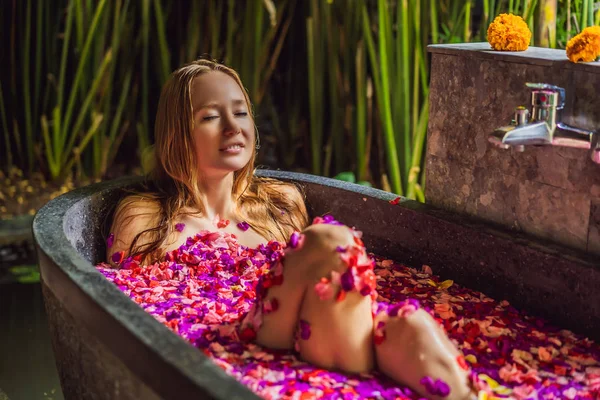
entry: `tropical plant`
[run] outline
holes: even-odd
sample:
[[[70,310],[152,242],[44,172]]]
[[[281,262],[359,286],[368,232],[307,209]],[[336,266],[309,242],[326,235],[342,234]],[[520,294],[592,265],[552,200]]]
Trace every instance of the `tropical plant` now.
[[[309,168],[313,173],[348,178],[351,171],[356,181],[365,181],[406,196],[423,200],[425,139],[428,115],[428,43],[485,41],[488,24],[500,13],[509,12],[523,16],[533,32],[532,44],[564,48],[569,38],[591,24],[600,24],[600,2],[592,0],[326,0],[171,1],[163,0],[61,0],[51,3],[28,0],[12,2],[1,31],[6,45],[0,50],[9,67],[0,84],[0,123],[3,147],[0,156],[7,169],[15,165],[29,173],[42,170],[50,179],[59,180],[73,173],[101,179],[118,156],[124,142],[145,150],[152,142],[152,117],[159,90],[173,68],[205,54],[236,68],[247,86],[261,125],[268,127],[266,138],[276,150],[275,165],[291,169]],[[304,150],[308,164],[296,157]]]
[[[22,15],[25,22],[22,26],[14,21],[11,36],[11,86],[0,88],[0,109],[3,123],[7,166],[15,164],[29,171],[41,169],[53,180],[63,178],[74,170],[83,171],[83,159],[90,159],[88,169],[94,177],[102,177],[114,156],[123,134],[121,130],[122,116],[130,86],[132,65],[124,61],[117,66],[116,57],[125,42],[124,36],[129,1],[116,0],[109,2],[101,0],[94,4],[80,0],[74,0],[59,6],[42,3],[27,2],[14,2],[13,16]],[[14,101],[7,104],[2,97],[7,89]],[[88,150],[93,157],[82,156]],[[113,88],[118,85],[120,90],[115,94]],[[64,13],[64,25],[60,24]],[[10,125],[8,115],[12,116]],[[25,133],[21,141],[21,132]],[[16,161],[11,154],[16,154]]]

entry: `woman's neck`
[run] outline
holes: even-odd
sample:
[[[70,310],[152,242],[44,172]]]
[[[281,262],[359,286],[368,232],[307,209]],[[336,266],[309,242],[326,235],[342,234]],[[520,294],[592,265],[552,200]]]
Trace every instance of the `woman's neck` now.
[[[206,217],[212,220],[217,216],[221,218],[231,218],[235,207],[232,199],[233,177],[233,172],[223,177],[215,177],[209,178],[205,177],[200,184],[200,188],[203,194],[203,198]]]

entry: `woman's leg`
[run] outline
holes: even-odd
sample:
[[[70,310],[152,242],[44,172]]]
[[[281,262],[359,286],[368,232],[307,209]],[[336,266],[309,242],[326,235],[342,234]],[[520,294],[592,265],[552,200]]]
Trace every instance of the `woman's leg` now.
[[[469,368],[463,356],[450,340],[441,326],[425,311],[418,308],[418,301],[408,301],[403,304],[390,306],[387,310],[378,313],[374,320],[377,365],[379,370],[396,381],[405,384],[422,395],[432,399],[450,399],[465,400],[473,398],[477,398],[472,391],[469,382]]]
[[[303,359],[324,368],[339,369],[349,372],[366,372],[377,366],[388,376],[431,398],[466,399],[468,395],[467,373],[459,367],[462,361],[457,350],[431,316],[422,310],[410,313],[416,307],[392,308],[373,317],[373,302],[375,281],[370,264],[357,233],[344,226],[317,224],[306,229],[299,244],[291,243],[282,264],[275,267],[258,288],[256,312],[251,312],[242,325],[242,332],[255,331],[258,344],[273,348],[291,348],[295,345]],[[445,396],[445,384],[450,390],[450,396]],[[433,394],[438,390],[442,391],[437,397]],[[254,335],[244,335],[250,339]]]
[[[260,315],[250,313],[244,322],[242,329],[250,323],[255,329],[258,324],[256,342],[267,347],[291,349],[295,344],[302,358],[323,368],[337,368],[351,372],[366,372],[374,367],[374,359],[371,299],[356,292],[349,292],[343,301],[336,301],[335,297],[326,298],[323,293],[319,296],[314,288],[323,278],[330,277],[333,271],[340,275],[347,270],[346,264],[340,257],[338,247],[346,247],[355,245],[354,235],[348,227],[322,224],[309,226],[303,233],[299,245],[293,250],[290,244],[283,261],[284,267],[277,265],[272,271],[273,275],[263,277],[262,284],[266,289],[258,288],[256,308]]]

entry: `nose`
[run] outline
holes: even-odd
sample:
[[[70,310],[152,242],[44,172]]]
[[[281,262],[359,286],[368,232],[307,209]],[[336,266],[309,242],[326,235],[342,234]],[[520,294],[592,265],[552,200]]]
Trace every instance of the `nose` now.
[[[228,136],[233,136],[242,132],[239,124],[234,115],[230,113],[227,117],[222,119],[224,122],[223,133]]]

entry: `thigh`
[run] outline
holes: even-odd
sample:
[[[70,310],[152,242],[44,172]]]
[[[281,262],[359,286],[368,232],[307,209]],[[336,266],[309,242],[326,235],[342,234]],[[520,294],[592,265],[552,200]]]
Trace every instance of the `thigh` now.
[[[299,320],[302,304],[307,293],[314,291],[314,285],[323,277],[327,276],[333,268],[343,268],[336,247],[348,245],[353,239],[349,228],[341,226],[311,225],[301,235],[302,239],[296,249],[287,247],[281,266],[274,266],[274,270],[282,267],[283,280],[269,283],[265,294],[257,293],[256,307],[262,310],[267,310],[258,319],[262,318],[262,323],[258,329],[256,339],[259,344],[273,348],[294,348],[294,337]]]

